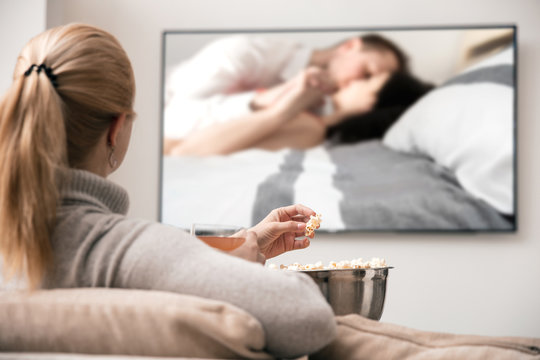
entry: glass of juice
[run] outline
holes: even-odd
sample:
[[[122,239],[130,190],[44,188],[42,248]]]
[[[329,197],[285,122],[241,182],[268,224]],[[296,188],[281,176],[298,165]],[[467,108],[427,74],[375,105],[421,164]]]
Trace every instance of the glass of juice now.
[[[210,246],[225,251],[231,251],[241,246],[245,242],[247,231],[246,229],[238,226],[215,224],[192,224],[191,231],[191,235],[195,236]]]

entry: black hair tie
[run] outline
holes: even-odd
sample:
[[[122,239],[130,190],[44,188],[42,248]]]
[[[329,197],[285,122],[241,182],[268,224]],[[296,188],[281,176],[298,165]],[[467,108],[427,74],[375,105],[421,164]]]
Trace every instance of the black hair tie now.
[[[57,83],[57,76],[52,73],[52,68],[48,67],[43,63],[40,65],[33,64],[25,71],[24,76],[29,76],[32,72],[34,68],[37,68],[37,72],[38,74],[43,70],[46,75],[49,79],[54,87],[56,88],[58,84]]]
[[[29,76],[31,73],[34,67],[38,67],[36,66],[38,65],[32,64],[29,68],[24,74],[25,76]]]

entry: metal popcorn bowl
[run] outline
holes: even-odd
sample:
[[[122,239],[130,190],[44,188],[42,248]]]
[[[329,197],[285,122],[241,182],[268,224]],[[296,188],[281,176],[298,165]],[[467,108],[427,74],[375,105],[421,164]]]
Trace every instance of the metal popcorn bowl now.
[[[353,313],[378,321],[382,315],[386,292],[386,282],[389,270],[393,267],[386,267],[382,268],[360,269],[338,269],[316,270],[301,270],[299,271],[312,277],[317,284],[336,315],[345,315]]]

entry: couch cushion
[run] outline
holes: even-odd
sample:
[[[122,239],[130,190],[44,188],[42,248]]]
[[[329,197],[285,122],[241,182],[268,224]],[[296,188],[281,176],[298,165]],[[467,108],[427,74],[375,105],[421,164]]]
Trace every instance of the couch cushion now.
[[[259,322],[248,313],[230,304],[198,297],[164,292],[136,290],[94,288],[90,289],[69,289],[43,290],[32,292],[0,291],[0,348],[4,351],[48,352],[95,354],[114,354],[148,356],[166,356],[212,358],[272,358],[264,352],[264,332]]]
[[[426,359],[435,360],[476,359],[480,360],[489,359],[507,360],[516,359],[527,360],[540,359],[540,339],[511,337],[494,337],[471,335],[461,335],[421,331],[393,324],[378,322],[354,314],[337,317],[338,325],[338,337],[331,343],[309,359],[318,360],[332,359],[349,360],[417,360]]]

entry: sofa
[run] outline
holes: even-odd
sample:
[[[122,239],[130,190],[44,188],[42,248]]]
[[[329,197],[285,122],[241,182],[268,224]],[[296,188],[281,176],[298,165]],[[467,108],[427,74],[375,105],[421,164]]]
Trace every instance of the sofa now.
[[[156,291],[94,288],[28,291],[0,291],[0,360],[10,359],[69,360],[79,359],[120,360],[181,359],[189,358],[206,359],[273,359],[265,350],[264,330],[257,320],[239,308],[223,302],[186,295]],[[393,324],[379,322],[356,315],[337,316],[338,334],[334,341],[316,353],[310,355],[309,359],[379,360],[400,359],[540,359],[540,339],[511,337],[492,337],[438,333],[421,331]]]

